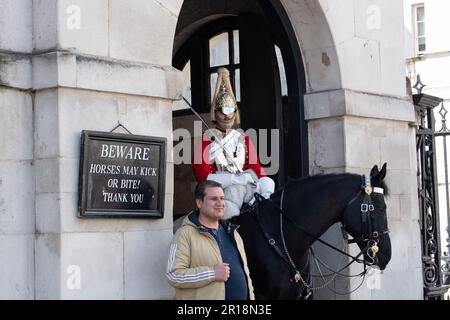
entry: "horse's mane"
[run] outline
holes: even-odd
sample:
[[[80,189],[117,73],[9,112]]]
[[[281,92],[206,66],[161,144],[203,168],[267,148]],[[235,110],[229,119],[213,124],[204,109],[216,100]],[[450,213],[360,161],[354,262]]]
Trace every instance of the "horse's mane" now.
[[[306,184],[311,183],[315,183],[319,180],[323,180],[322,183],[328,183],[331,181],[343,179],[353,176],[354,177],[361,177],[361,175],[353,173],[331,173],[329,174],[318,174],[310,176],[302,177],[298,178],[288,177],[288,180],[286,184],[275,191],[274,194],[281,192],[289,183],[304,183]],[[381,186],[384,190],[384,195],[388,195],[388,188],[385,181],[381,181]]]

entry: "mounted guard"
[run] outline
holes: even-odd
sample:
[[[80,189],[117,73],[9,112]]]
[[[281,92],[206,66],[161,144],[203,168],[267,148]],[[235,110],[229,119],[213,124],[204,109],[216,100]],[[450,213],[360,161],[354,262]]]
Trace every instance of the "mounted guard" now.
[[[210,111],[211,121],[215,124],[215,128],[210,128],[202,121],[208,129],[203,135],[194,156],[193,169],[197,182],[208,180],[213,180],[222,184],[225,192],[226,205],[224,219],[240,215],[241,206],[245,203],[253,204],[254,200],[254,193],[257,192],[267,199],[274,192],[275,182],[266,175],[260,164],[256,150],[249,137],[240,130],[232,128],[240,124],[240,117],[238,107],[231,86],[229,71],[225,68],[219,68],[215,92]]]

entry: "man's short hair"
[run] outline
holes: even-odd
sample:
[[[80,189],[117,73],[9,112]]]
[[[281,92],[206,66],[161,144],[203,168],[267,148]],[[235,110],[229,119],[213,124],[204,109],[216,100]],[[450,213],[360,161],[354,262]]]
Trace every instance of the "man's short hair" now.
[[[195,189],[195,199],[202,200],[204,200],[203,199],[205,195],[205,191],[207,188],[216,187],[223,189],[222,185],[219,183],[215,181],[209,180],[207,180],[200,183],[198,183]]]

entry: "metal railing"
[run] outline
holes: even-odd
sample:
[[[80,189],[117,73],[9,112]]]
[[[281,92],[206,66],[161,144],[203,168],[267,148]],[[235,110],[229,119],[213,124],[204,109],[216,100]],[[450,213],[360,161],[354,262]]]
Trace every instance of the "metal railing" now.
[[[447,141],[447,136],[450,136],[450,131],[447,127],[446,122],[447,111],[444,106],[442,99],[422,93],[423,86],[418,75],[417,83],[414,87],[418,93],[413,96],[414,103],[418,116],[418,125],[416,135],[418,191],[420,215],[420,223],[422,239],[422,257],[424,288],[424,299],[431,300],[437,300],[444,299],[445,294],[449,287],[449,235],[445,241],[447,250],[443,251],[440,228],[441,222],[448,225],[450,218],[449,175],[447,162],[448,158]],[[441,117],[441,129],[436,132],[435,125],[434,109],[440,104],[441,108],[438,113]],[[443,174],[444,180],[439,188],[439,179]],[[439,198],[445,201],[445,206],[440,205]],[[443,158],[443,166],[438,166],[438,159],[440,165]],[[445,192],[439,192],[439,189],[445,189]],[[442,214],[446,213],[445,217],[440,215],[440,209]],[[438,149],[440,144],[443,150]],[[449,231],[447,226],[447,236]]]

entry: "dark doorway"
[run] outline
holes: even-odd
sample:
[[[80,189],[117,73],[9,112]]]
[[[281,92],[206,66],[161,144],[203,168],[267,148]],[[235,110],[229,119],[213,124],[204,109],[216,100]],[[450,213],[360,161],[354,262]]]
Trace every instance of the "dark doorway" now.
[[[299,47],[292,27],[282,5],[278,1],[260,0],[239,1],[235,0],[214,1],[185,0],[181,9],[176,31],[173,56],[173,66],[183,71],[190,84],[185,96],[205,120],[209,120],[210,105],[216,80],[215,73],[219,67],[225,66],[230,70],[231,80],[241,113],[241,127],[245,130],[252,128],[256,130],[267,129],[268,150],[263,150],[255,143],[259,152],[268,156],[260,160],[266,167],[274,169],[268,172],[279,186],[285,183],[288,177],[299,177],[308,175],[307,127],[304,119],[303,96],[305,89],[304,69]],[[175,163],[175,183],[174,216],[184,214],[193,207],[192,192],[195,185],[195,181],[190,164],[179,164]],[[185,128],[194,134],[193,126],[194,116],[182,101],[173,112],[173,129]],[[275,134],[275,145],[271,145],[271,134]],[[279,160],[271,151],[279,154]],[[272,160],[268,164],[263,160]],[[181,141],[173,141],[175,145]]]

